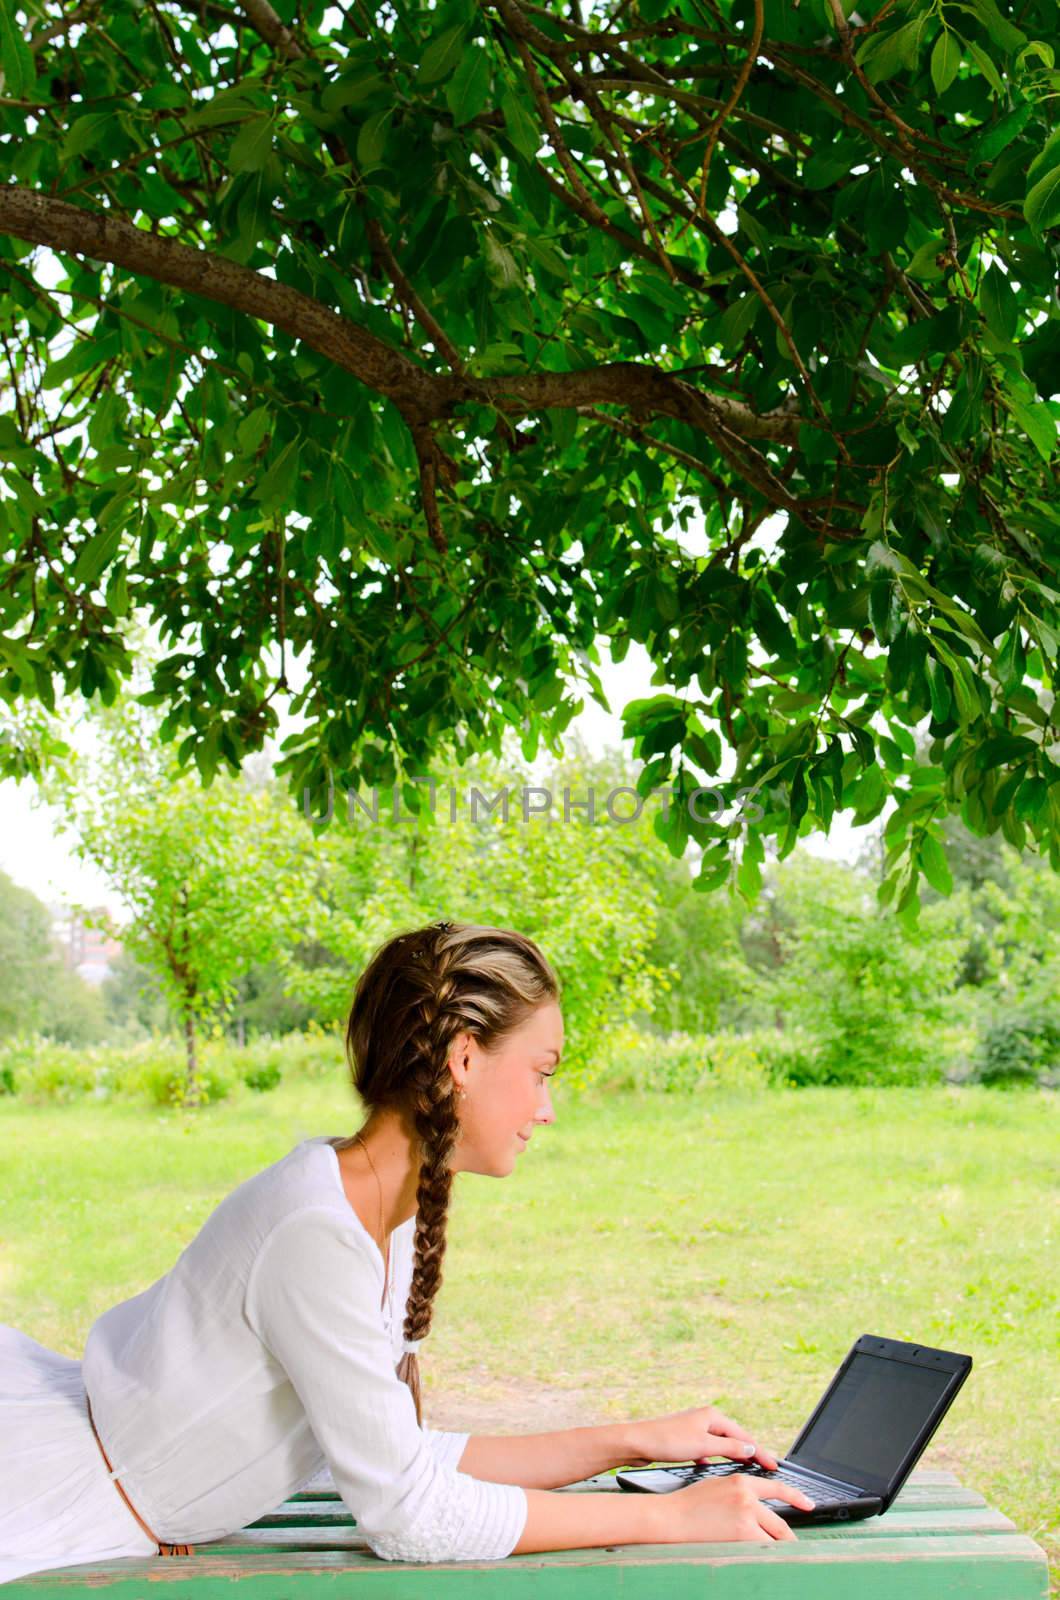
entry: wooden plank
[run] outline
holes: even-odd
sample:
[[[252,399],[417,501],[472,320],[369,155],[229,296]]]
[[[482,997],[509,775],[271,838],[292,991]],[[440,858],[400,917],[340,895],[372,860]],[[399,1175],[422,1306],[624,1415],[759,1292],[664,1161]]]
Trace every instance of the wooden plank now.
[[[905,1509],[896,1506],[883,1517],[867,1519],[855,1525],[858,1538],[888,1537],[896,1532],[923,1537],[950,1532],[1009,1533],[1018,1531],[1010,1519],[984,1504],[970,1507],[919,1508]],[[344,1517],[308,1519],[293,1515],[288,1519],[273,1517],[261,1520],[220,1540],[211,1541],[209,1548],[213,1549],[273,1542],[296,1547],[300,1541],[308,1548],[340,1540],[345,1531],[357,1542],[364,1542],[356,1532],[356,1521],[348,1514]],[[852,1531],[849,1522],[798,1529],[798,1538],[829,1538],[848,1537]]]
[[[352,1551],[204,1554],[188,1560],[122,1561],[43,1574],[7,1585],[5,1600],[69,1600],[73,1589],[107,1588],[116,1600],[145,1600],[158,1586],[178,1585],[177,1594],[193,1592],[196,1600],[233,1600],[232,1583],[247,1585],[253,1600],[346,1600],[353,1585],[390,1600],[464,1600],[473,1584],[476,1600],[566,1600],[685,1600],[708,1592],[728,1600],[850,1600],[851,1593],[864,1600],[986,1600],[1046,1600],[1047,1580],[1044,1553],[1022,1535],[997,1534],[984,1537],[953,1536],[922,1542],[899,1537],[867,1544],[851,1539],[830,1547],[815,1544],[633,1547],[614,1550],[606,1563],[595,1550],[507,1558],[500,1562],[402,1565]]]
[[[973,1508],[966,1511],[939,1515],[891,1512],[886,1517],[865,1522],[859,1526],[858,1538],[883,1538],[901,1534],[921,1539],[946,1534],[1010,1534],[1017,1531],[1009,1518],[989,1508]],[[301,1527],[247,1529],[210,1543],[209,1551],[272,1550],[366,1549],[365,1542],[355,1527]],[[798,1530],[798,1539],[817,1542],[850,1536],[849,1525]]]
[[[350,1514],[337,1494],[296,1495],[272,1512],[248,1525],[253,1527],[286,1526],[303,1524],[317,1526],[328,1522],[339,1525],[351,1518]],[[934,1510],[983,1507],[986,1503],[983,1497],[974,1491],[960,1486],[952,1474],[931,1474],[930,1476],[950,1481],[942,1483],[924,1483],[918,1478],[911,1478],[896,1499],[893,1509],[919,1507]],[[603,1476],[562,1489],[564,1493],[584,1492],[589,1489],[605,1492],[620,1492],[612,1477]]]

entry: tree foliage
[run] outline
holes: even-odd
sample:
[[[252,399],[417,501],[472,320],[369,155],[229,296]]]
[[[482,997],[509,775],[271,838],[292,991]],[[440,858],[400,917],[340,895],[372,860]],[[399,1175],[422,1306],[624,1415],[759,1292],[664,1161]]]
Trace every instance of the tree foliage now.
[[[0,190],[3,698],[14,707],[63,687],[110,700],[130,665],[124,622],[138,611],[170,642],[153,678],[165,736],[207,776],[263,745],[296,655],[307,670],[283,764],[293,790],[403,781],[452,739],[461,755],[498,749],[503,726],[519,728],[527,757],[558,740],[587,692],[600,701],[598,638],[619,658],[639,640],[672,688],[624,709],[649,788],[671,783],[679,799],[657,827],[676,854],[693,838],[703,855],[697,886],[711,889],[737,868],[753,894],[769,836],[784,853],[841,809],[866,822],[893,801],[883,899],[913,915],[919,879],[948,884],[940,820],[958,808],[972,830],[1059,851],[1060,788],[1052,694],[1058,639],[1056,457],[1060,176],[1051,0],[768,0],[605,0],[590,11],[514,0],[383,6],[115,0],[107,9],[3,0],[0,146],[13,181]],[[8,771],[41,759],[23,708],[5,732]],[[688,807],[694,789],[714,784],[726,808]],[[929,761],[919,760],[912,729],[928,723]]]
[[[205,793],[195,776],[174,772],[163,757],[146,762],[138,729],[116,712],[102,730],[98,756],[73,758],[49,788],[53,798],[62,798],[66,823],[75,834],[77,853],[94,863],[125,903],[129,917],[120,930],[124,948],[157,976],[162,993],[181,1023],[186,1049],[185,1100],[193,1105],[200,1099],[196,1030],[234,999],[237,983],[255,963],[267,963],[285,949],[304,919],[313,884],[312,844],[301,821],[267,788],[252,789],[245,781],[225,775]]]
[[[439,918],[517,928],[540,943],[559,976],[566,1033],[564,1077],[583,1084],[601,1065],[605,1042],[617,1026],[651,1010],[660,973],[651,955],[656,928],[656,870],[662,849],[646,820],[618,826],[588,814],[590,787],[603,805],[607,763],[594,763],[579,753],[533,778],[513,760],[477,762],[475,779],[464,792],[438,789],[418,815],[405,810],[393,792],[380,796],[377,821],[357,803],[337,810],[332,825],[317,838],[317,899],[308,929],[315,948],[329,956],[306,968],[294,953],[287,963],[289,992],[311,1005],[319,1022],[342,1023],[348,1011],[356,977],[384,938]],[[556,797],[547,814],[520,810],[523,791]]]
[[[51,917],[46,906],[30,891],[16,884],[6,872],[0,870],[0,1036],[42,1034],[63,1042],[85,1045],[103,1033],[104,1017],[99,992],[66,968],[53,934]]]

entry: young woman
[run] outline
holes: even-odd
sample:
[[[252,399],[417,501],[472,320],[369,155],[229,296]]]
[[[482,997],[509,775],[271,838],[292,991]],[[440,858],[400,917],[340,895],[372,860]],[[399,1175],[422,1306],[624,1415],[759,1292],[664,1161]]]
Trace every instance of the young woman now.
[[[357,984],[346,1036],[353,1081],[368,1117],[354,1136],[310,1138],[226,1196],[164,1277],[94,1322],[81,1363],[49,1351],[19,1331],[0,1326],[0,1582],[38,1570],[126,1556],[178,1555],[237,1530],[275,1508],[326,1465],[371,1549],[383,1559],[419,1562],[498,1558],[535,1551],[635,1543],[789,1539],[792,1531],[763,1501],[767,1497],[810,1503],[783,1483],[737,1474],[660,1496],[548,1492],[614,1466],[723,1456],[777,1464],[743,1429],[709,1406],[655,1419],[510,1438],[433,1431],[422,1422],[417,1351],[429,1328],[445,1250],[447,1210],[454,1173],[508,1177],[531,1137],[554,1120],[549,1084],[564,1047],[557,977],[535,944],[514,931],[444,922],[391,939],[379,949]]]

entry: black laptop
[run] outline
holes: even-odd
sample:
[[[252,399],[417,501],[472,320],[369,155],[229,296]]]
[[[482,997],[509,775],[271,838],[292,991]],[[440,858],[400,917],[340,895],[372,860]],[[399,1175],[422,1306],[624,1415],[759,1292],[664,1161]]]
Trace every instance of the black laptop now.
[[[736,1462],[619,1471],[616,1477],[622,1489],[661,1493],[676,1490],[702,1479],[740,1472],[767,1480],[779,1479],[797,1487],[816,1503],[814,1511],[803,1511],[784,1501],[764,1501],[789,1523],[800,1525],[858,1519],[886,1512],[921,1455],[971,1369],[972,1357],[866,1334],[855,1342],[788,1454],[778,1464],[777,1472]]]

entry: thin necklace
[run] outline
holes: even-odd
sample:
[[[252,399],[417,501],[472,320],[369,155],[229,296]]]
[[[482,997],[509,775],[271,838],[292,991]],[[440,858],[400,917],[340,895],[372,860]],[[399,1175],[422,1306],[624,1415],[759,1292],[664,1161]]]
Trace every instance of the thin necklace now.
[[[389,1282],[389,1241],[385,1237],[382,1186],[376,1169],[362,1135],[358,1132],[354,1137],[361,1145],[377,1183],[379,1198],[379,1231],[380,1235],[379,1246],[380,1252],[384,1259],[384,1285],[383,1298],[385,1303]]]

